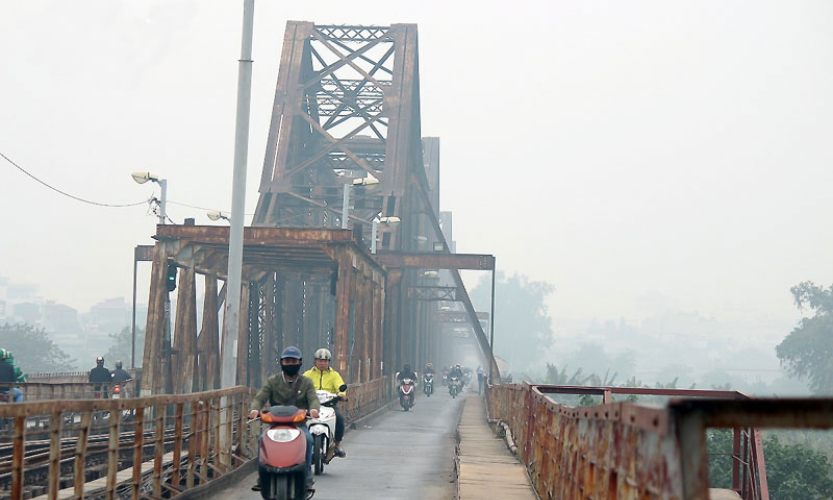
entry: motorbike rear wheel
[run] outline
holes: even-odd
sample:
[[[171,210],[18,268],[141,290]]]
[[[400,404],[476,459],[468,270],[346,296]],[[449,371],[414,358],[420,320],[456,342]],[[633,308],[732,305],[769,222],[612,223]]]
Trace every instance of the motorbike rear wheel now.
[[[313,451],[313,455],[312,459],[314,472],[315,475],[319,475],[323,473],[325,464],[324,462],[326,455],[326,441],[323,435],[318,434],[314,438]]]

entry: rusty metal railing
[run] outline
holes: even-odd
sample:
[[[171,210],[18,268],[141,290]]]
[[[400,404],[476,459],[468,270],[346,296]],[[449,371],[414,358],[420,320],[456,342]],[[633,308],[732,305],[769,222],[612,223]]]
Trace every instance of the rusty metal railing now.
[[[391,376],[384,376],[361,384],[351,385],[348,390],[348,400],[340,404],[346,419],[350,422],[367,415],[387,404],[392,399],[392,380],[395,378]]]
[[[49,382],[30,382],[14,385],[23,392],[25,402],[49,400],[92,399],[111,398],[114,394],[115,385],[120,387],[120,398],[132,397],[137,393],[135,389],[137,381],[132,380],[124,383],[108,383],[70,382],[61,383]]]
[[[520,458],[527,467],[539,498],[578,499],[594,498],[617,499],[707,500],[709,493],[706,429],[712,427],[732,428],[735,433],[732,455],[732,489],[746,500],[769,500],[760,427],[833,427],[833,400],[811,399],[751,399],[743,393],[732,391],[715,391],[549,386],[523,384],[489,386],[487,392],[489,415],[506,423],[513,434]],[[636,394],[649,397],[676,398],[666,407],[648,407],[626,402],[612,402],[615,394]],[[601,405],[574,407],[558,404],[550,395],[581,394],[601,397]]]
[[[228,389],[181,395],[164,395],[141,398],[44,401],[0,405],[0,497],[15,499],[28,498],[56,499],[67,496],[78,498],[159,498],[173,496],[196,485],[203,484],[232,470],[256,455],[256,433],[249,432],[246,420],[249,406],[255,391],[244,386]]]

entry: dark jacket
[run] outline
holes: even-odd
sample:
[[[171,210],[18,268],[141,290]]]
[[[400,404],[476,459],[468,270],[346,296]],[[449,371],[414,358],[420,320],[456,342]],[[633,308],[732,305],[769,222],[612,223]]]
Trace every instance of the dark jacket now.
[[[282,372],[268,378],[263,387],[254,398],[251,404],[251,409],[260,411],[266,405],[272,406],[277,405],[293,405],[300,409],[320,409],[320,405],[313,382],[308,378],[300,374],[297,379],[291,382],[286,381]]]
[[[97,366],[90,370],[89,378],[89,382],[100,383],[107,383],[111,382],[111,375],[110,371],[106,368],[102,366]]]
[[[400,372],[397,378],[400,381],[406,378],[409,378],[415,381],[416,381],[416,375],[412,370],[408,372],[404,371]]]
[[[114,383],[118,383],[120,384],[127,381],[132,379],[131,375],[126,371],[120,368],[116,368],[111,374],[113,384]]]
[[[15,370],[13,365],[9,363],[4,360],[0,360],[0,392],[8,393],[11,389],[16,380]]]

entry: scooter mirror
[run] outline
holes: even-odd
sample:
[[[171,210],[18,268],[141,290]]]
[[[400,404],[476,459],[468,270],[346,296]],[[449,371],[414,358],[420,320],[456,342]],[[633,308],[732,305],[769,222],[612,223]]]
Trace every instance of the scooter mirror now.
[[[338,389],[339,389],[339,392],[343,392],[347,390],[347,388],[348,388],[346,384],[342,384]]]

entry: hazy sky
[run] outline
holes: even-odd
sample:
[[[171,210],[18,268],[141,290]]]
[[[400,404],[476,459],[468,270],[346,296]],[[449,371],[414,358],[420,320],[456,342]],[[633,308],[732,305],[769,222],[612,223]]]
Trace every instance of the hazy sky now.
[[[360,24],[419,23],[422,135],[441,137],[441,209],[452,210],[458,251],[496,254],[499,268],[555,284],[550,309],[555,318],[640,319],[666,306],[710,316],[797,318],[787,289],[802,280],[833,283],[833,242],[829,228],[833,144],[833,3],[826,1],[439,2],[283,2],[258,0],[255,10],[254,73],[247,207],[254,212],[285,23],[287,19]],[[149,197],[153,187],[134,184],[129,172],[147,168],[169,179],[169,200],[225,210],[230,208],[234,116],[243,1],[196,0],[0,1],[0,151],[51,184],[79,196],[109,203],[130,203]],[[131,295],[132,246],[149,242],[156,221],[145,208],[111,209],[83,205],[43,188],[0,159],[0,274],[19,282],[39,284],[45,296],[84,310],[102,298]],[[202,211],[171,205],[168,212],[177,223],[190,216],[209,225]],[[149,264],[142,265],[142,301],[146,301]]]

